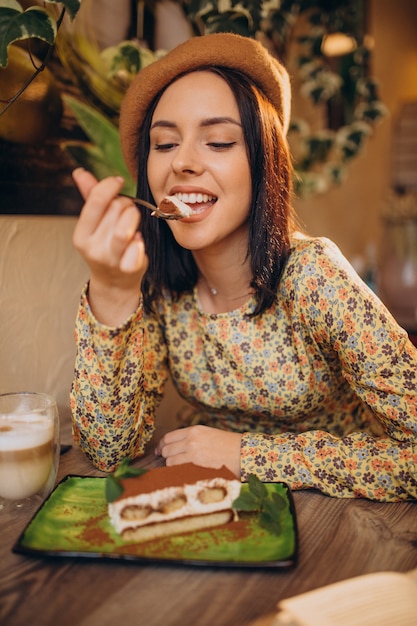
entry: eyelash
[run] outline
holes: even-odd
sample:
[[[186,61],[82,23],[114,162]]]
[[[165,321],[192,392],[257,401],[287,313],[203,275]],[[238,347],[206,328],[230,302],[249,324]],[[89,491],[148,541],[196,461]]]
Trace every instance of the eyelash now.
[[[229,150],[234,146],[236,142],[232,141],[234,142],[229,142],[225,143],[221,142],[211,142],[207,144],[209,146],[219,151],[224,150]],[[156,151],[167,152],[173,148],[178,144],[155,144],[154,148]]]
[[[236,142],[232,141],[234,142],[224,142],[226,143],[218,142],[214,142],[207,144],[209,145],[216,149],[222,150],[226,150],[230,149],[234,146]]]
[[[155,145],[154,149],[157,151],[167,151],[174,147],[175,144],[155,144]]]

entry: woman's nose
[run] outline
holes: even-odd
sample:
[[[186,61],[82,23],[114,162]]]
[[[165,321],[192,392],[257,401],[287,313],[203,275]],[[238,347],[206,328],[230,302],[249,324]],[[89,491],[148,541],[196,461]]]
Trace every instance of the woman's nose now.
[[[200,174],[204,168],[202,160],[198,153],[198,151],[189,144],[185,142],[176,148],[171,165],[174,172],[177,173]]]

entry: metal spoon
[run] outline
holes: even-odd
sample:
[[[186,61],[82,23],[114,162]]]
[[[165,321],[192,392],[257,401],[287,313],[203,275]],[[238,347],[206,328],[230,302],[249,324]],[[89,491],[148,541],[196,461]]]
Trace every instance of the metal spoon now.
[[[135,204],[149,209],[152,211],[152,215],[159,218],[167,220],[174,220],[181,219],[182,215],[167,213],[163,211],[157,206],[144,200],[137,198],[131,196],[126,194],[119,194],[120,196],[125,197],[131,200]]]

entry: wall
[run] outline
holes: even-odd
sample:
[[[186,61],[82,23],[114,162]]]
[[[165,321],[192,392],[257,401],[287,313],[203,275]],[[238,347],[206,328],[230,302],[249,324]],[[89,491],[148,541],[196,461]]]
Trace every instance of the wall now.
[[[33,390],[49,393],[56,396],[61,413],[68,415],[68,396],[74,361],[74,346],[73,335],[74,323],[80,291],[87,277],[87,271],[81,259],[72,247],[72,233],[76,218],[64,217],[24,217],[0,216],[0,392],[23,390]]]
[[[87,268],[81,258],[72,246],[72,234],[77,219],[70,217],[17,217],[0,215],[0,393],[25,390],[45,392],[54,396],[57,400],[62,423],[69,422],[69,393],[74,369],[75,347],[73,338],[75,318],[81,290],[88,277]],[[182,403],[170,382],[157,417],[161,432],[175,426],[175,413]]]
[[[16,217],[0,215],[0,392],[29,389],[48,392],[57,397],[61,412],[65,419],[69,416],[68,395],[72,377],[74,356],[73,327],[80,291],[87,277],[86,268],[72,246],[71,240],[75,217]],[[369,242],[378,241],[380,224],[379,215],[389,187],[389,154],[393,123],[400,104],[404,99],[417,99],[417,3],[413,0],[370,0],[370,7],[372,32],[375,38],[374,63],[374,75],[381,83],[381,97],[391,111],[391,116],[383,121],[368,144],[365,153],[354,162],[346,182],[326,195],[299,203],[299,210],[310,231],[314,234],[326,235],[335,240],[349,258],[364,251]],[[170,385],[160,413],[165,424],[173,422],[178,400]]]
[[[375,42],[372,58],[372,74],[379,81],[381,98],[390,111],[390,115],[381,121],[372,137],[368,140],[364,153],[352,162],[347,180],[339,187],[335,187],[327,194],[296,202],[297,210],[311,233],[328,236],[336,242],[350,259],[365,252],[369,243],[378,245],[380,237],[380,214],[389,191],[390,169],[390,151],[393,126],[401,103],[406,100],[417,100],[417,2],[413,0],[368,0],[370,30]]]

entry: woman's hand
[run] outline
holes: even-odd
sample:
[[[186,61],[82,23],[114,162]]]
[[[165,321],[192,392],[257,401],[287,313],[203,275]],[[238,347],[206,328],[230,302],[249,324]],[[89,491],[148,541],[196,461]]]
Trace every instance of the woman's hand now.
[[[201,425],[196,425],[172,431],[163,436],[157,446],[155,453],[165,458],[167,466],[190,462],[204,467],[219,468],[224,464],[240,479],[240,452],[241,434],[221,430]]]
[[[89,302],[94,314],[100,322],[114,326],[123,322],[137,307],[140,295],[140,285],[148,264],[144,243],[141,234],[137,231],[140,221],[140,215],[134,204],[128,199],[118,195],[123,185],[123,180],[119,177],[110,177],[98,182],[91,173],[80,168],[73,171],[73,178],[85,202],[73,236],[74,245],[89,266],[90,272]]]

